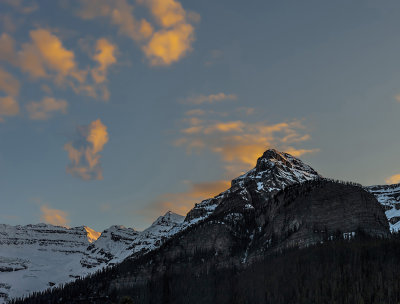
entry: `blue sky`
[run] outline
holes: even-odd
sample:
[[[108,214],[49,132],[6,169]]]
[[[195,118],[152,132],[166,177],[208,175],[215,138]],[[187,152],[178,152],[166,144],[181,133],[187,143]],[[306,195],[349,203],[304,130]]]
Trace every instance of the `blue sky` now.
[[[16,1],[1,0],[0,5],[0,161],[1,222],[11,224],[46,222],[71,226],[86,225],[100,231],[116,223],[142,230],[159,215],[169,210],[184,213],[195,203],[228,187],[228,181],[254,165],[257,157],[267,148],[275,148],[292,153],[310,164],[324,176],[359,182],[366,185],[400,181],[398,119],[400,112],[400,35],[400,4],[396,1],[251,1],[136,0]]]

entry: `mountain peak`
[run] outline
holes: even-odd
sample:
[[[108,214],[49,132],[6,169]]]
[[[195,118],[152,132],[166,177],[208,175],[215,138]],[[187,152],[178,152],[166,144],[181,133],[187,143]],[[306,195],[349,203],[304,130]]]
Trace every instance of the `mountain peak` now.
[[[255,182],[255,180],[264,182],[268,184],[271,190],[274,188],[278,190],[282,189],[290,184],[301,182],[322,177],[314,169],[297,158],[289,154],[273,149],[269,149],[264,152],[262,156],[258,158],[255,168],[238,177],[232,181],[232,186],[251,180]]]
[[[87,234],[88,241],[91,243],[92,243],[98,239],[100,237],[101,233],[102,232],[98,232],[90,228],[91,227],[84,226],[84,228]]]
[[[251,189],[255,188],[259,193],[263,193],[266,199],[274,194],[290,185],[320,178],[322,177],[311,167],[295,157],[289,154],[273,149],[268,149],[258,159],[255,167],[242,175],[232,180],[231,184],[231,188],[213,198],[207,199],[196,205],[187,215],[185,221],[196,222],[209,216],[226,196],[228,196],[235,192],[246,193]]]

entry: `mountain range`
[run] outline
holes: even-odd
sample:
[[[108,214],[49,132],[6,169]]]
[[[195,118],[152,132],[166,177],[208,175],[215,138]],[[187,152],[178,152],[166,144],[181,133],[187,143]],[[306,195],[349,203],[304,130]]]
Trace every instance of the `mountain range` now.
[[[392,232],[397,232],[400,227],[400,184],[364,187],[354,183],[345,183],[324,178],[308,165],[289,154],[269,149],[257,161],[255,168],[232,180],[231,187],[213,198],[207,199],[197,204],[184,216],[169,212],[159,218],[147,229],[141,232],[121,226],[113,226],[100,233],[86,227],[67,228],[43,224],[20,226],[0,225],[0,296],[4,302],[9,299],[56,287],[83,277],[94,275],[105,269],[118,269],[118,275],[110,275],[110,279],[104,288],[108,290],[139,290],[144,304],[148,295],[142,287],[148,283],[163,284],[166,277],[182,276],[187,270],[200,272],[235,266],[239,268],[257,261],[267,253],[274,253],[296,247],[304,248],[338,238],[350,239],[360,232],[376,237],[386,238]],[[153,294],[162,303],[168,295],[162,292]],[[99,290],[91,290],[92,294],[98,294]]]

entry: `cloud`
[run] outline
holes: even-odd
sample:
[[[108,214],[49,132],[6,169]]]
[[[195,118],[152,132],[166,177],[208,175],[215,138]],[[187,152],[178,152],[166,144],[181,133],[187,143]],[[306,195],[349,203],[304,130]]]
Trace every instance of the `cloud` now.
[[[5,32],[15,32],[17,27],[16,24],[10,15],[0,15],[0,21]]]
[[[67,111],[68,104],[65,100],[57,99],[50,97],[45,97],[39,102],[31,102],[25,106],[29,114],[30,119],[35,120],[44,120],[48,119],[53,116],[54,112],[60,112],[66,115]]]
[[[7,34],[0,35],[0,60],[7,62],[19,68],[35,80],[39,79],[43,80],[54,81],[58,86],[65,87],[69,87],[77,94],[83,94],[95,98],[101,97],[108,101],[110,93],[104,83],[107,79],[107,72],[109,67],[116,62],[115,52],[117,47],[104,38],[98,40],[95,47],[95,53],[92,58],[98,65],[84,70],[79,69],[76,59],[74,51],[67,49],[56,35],[47,29],[40,28],[35,30],[30,31],[30,41],[22,44],[19,50],[15,50],[15,42],[13,38]],[[88,71],[91,73],[93,81],[87,78]]]
[[[213,104],[213,103],[222,101],[227,100],[237,100],[237,96],[233,94],[217,93],[218,94],[203,95],[193,96],[188,98],[183,102],[189,104],[198,105],[206,103]]]
[[[46,29],[38,29],[30,31],[30,35],[32,42],[23,44],[22,49],[19,53],[20,68],[31,75],[33,78],[48,77],[51,72],[55,72],[55,79],[57,83],[63,83],[66,77],[70,77],[80,83],[84,83],[86,75],[84,71],[78,70],[74,52],[65,48],[59,38]]]
[[[309,154],[316,153],[320,151],[320,149],[298,149],[288,146],[285,150],[285,152],[290,154],[294,156],[295,157],[299,157],[305,154]]]
[[[57,209],[52,209],[45,205],[41,205],[41,211],[42,213],[40,219],[42,221],[49,224],[59,226],[68,227],[69,220],[68,219],[68,213],[64,211]]]
[[[93,57],[94,60],[98,62],[98,67],[94,68],[91,73],[93,78],[96,83],[102,83],[106,80],[107,70],[111,65],[116,63],[115,52],[117,47],[111,43],[107,39],[103,38],[97,41],[96,48],[96,53]]]
[[[255,110],[255,108],[249,107],[240,107],[235,110],[240,114],[242,114],[248,116],[254,114]]]
[[[185,113],[186,116],[201,116],[206,114],[206,112],[204,110],[200,109],[192,109],[194,110],[190,110]]]
[[[133,14],[134,7],[125,0],[116,0],[112,1],[106,0],[98,0],[94,1],[90,0],[80,0],[81,7],[77,13],[81,18],[89,20],[99,17],[105,17],[110,19],[111,24],[118,26],[119,32],[121,34],[129,37],[135,41],[141,41],[151,36],[153,29],[149,22],[144,19],[136,20]]]
[[[15,40],[9,35],[7,33],[3,33],[0,37],[0,60],[15,64],[16,62]]]
[[[395,184],[400,183],[400,174],[395,174],[397,175],[393,175],[386,179],[385,182],[388,184]]]
[[[99,119],[90,123],[90,126],[82,126],[78,128],[78,138],[76,141],[65,144],[64,149],[68,152],[68,156],[70,160],[70,163],[67,168],[67,173],[71,174],[72,176],[80,178],[84,180],[102,180],[103,178],[102,170],[100,162],[100,157],[99,153],[103,150],[104,146],[109,140],[107,128]]]
[[[169,65],[180,60],[183,57],[192,49],[192,45],[194,41],[194,28],[192,23],[197,21],[198,17],[196,14],[186,12],[178,1],[172,0],[139,0],[136,2],[148,8],[157,24],[158,30],[150,22],[145,19],[137,20],[133,13],[134,7],[125,0],[117,0],[113,1],[101,0],[96,1],[86,0],[80,0],[81,8],[78,12],[79,16],[84,19],[93,19],[99,17],[108,18],[113,25],[117,26],[120,34],[128,37],[138,44],[148,59],[151,65]]]
[[[18,114],[19,112],[19,105],[15,98],[11,96],[7,96],[5,97],[0,97],[0,122],[3,122],[5,116],[14,116]]]
[[[175,145],[185,147],[188,153],[195,151],[199,153],[204,150],[208,150],[220,156],[224,164],[225,169],[230,177],[238,176],[243,170],[247,170],[254,166],[258,157],[267,149],[271,147],[276,147],[296,156],[300,156],[309,153],[314,153],[320,151],[317,149],[298,149],[292,146],[295,144],[301,143],[310,139],[310,134],[304,134],[305,128],[301,122],[297,120],[272,124],[265,122],[248,123],[241,120],[230,121],[226,121],[207,119],[200,120],[195,117],[184,118],[185,125],[180,132],[184,135],[175,141]]]
[[[171,29],[164,29],[154,33],[150,41],[142,48],[145,54],[150,61],[150,64],[154,66],[159,65],[169,65],[179,60],[191,50],[191,46],[194,40],[194,29],[192,25],[184,23],[178,25]]]
[[[37,3],[33,1],[13,0],[2,0],[2,2],[9,5],[13,7],[19,12],[25,14],[29,14],[37,10],[39,8],[38,7]],[[27,2],[29,3],[24,3]]]
[[[200,203],[202,200],[213,197],[226,190],[230,187],[230,182],[223,180],[216,180],[218,181],[204,182],[185,182],[188,186],[188,190],[180,193],[166,193],[158,197],[153,204],[158,213],[167,211],[171,210],[180,214],[185,214],[191,209],[192,209],[195,203]]]
[[[18,80],[0,66],[0,91],[4,91],[7,95],[16,96],[18,95],[20,87],[20,84]]]

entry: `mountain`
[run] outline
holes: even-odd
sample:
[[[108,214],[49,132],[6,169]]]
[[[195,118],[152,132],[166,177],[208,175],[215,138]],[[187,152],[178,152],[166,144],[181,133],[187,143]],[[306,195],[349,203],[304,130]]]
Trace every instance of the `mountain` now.
[[[18,296],[30,293],[33,291],[42,290],[59,283],[73,280],[77,277],[89,274],[90,272],[82,268],[80,261],[87,254],[87,248],[94,239],[96,233],[92,230],[86,227],[67,228],[44,224],[39,224],[35,225],[19,226],[0,225],[0,294],[4,298]]]
[[[162,271],[177,263],[181,264],[181,258],[191,261],[196,260],[199,255],[210,268],[215,262],[216,268],[234,264],[238,267],[257,260],[268,252],[278,252],[294,247],[302,248],[337,238],[353,238],[358,231],[373,236],[388,237],[388,224],[382,208],[377,202],[374,195],[383,206],[393,206],[389,211],[396,208],[394,200],[398,199],[399,189],[381,186],[363,188],[357,184],[337,182],[325,179],[307,164],[289,154],[269,149],[257,160],[256,167],[231,181],[231,187],[213,198],[207,199],[195,205],[185,217],[169,212],[159,218],[148,228],[141,232],[121,226],[112,226],[100,234],[87,227],[81,227],[69,229],[47,225],[49,231],[53,230],[66,235],[81,228],[83,234],[68,242],[56,234],[47,233],[37,237],[36,245],[33,249],[25,250],[31,240],[28,237],[25,245],[17,246],[12,242],[5,242],[7,250],[0,249],[0,255],[5,269],[10,265],[19,265],[13,272],[7,271],[0,272],[0,291],[6,296],[13,297],[44,289],[54,284],[64,283],[95,272],[107,266],[114,266],[118,269],[130,261],[146,261],[152,265],[135,264],[138,269],[136,275],[140,282],[158,282],[159,278],[152,276],[153,272],[165,275],[178,275],[178,272],[171,273]],[[125,286],[123,282],[130,282],[131,278],[122,277],[115,280],[108,286]],[[36,257],[47,261],[32,271]],[[0,230],[0,235],[7,239],[12,239],[7,230]],[[61,239],[50,247],[46,247],[47,240]],[[27,225],[24,229],[31,235],[30,228],[34,225]],[[182,263],[189,269],[191,264]],[[149,262],[148,257],[156,257]],[[16,287],[18,281],[24,282]],[[175,266],[182,271],[181,267]]]
[[[142,232],[138,232],[131,228],[126,228],[123,226],[112,226],[103,232],[97,240],[87,248],[89,254],[84,257],[81,261],[82,266],[89,268],[95,268],[104,267],[104,265],[110,266],[119,263],[132,254],[143,254],[160,246],[169,236],[174,234],[182,229],[182,224],[185,217],[169,211],[164,215],[157,218],[153,224]]]
[[[365,187],[366,190],[375,195],[378,201],[382,204],[385,209],[385,213],[390,225],[391,232],[398,232],[400,228],[400,184],[395,184],[393,185],[381,185]]]
[[[187,215],[185,221],[194,223],[203,219],[210,215],[220,203],[223,200],[232,192],[240,191],[242,196],[245,200],[249,187],[254,188],[255,185],[258,192],[266,199],[270,198],[279,191],[290,185],[310,180],[316,179],[321,177],[317,172],[308,165],[304,163],[300,160],[286,153],[280,152],[274,149],[269,149],[258,159],[255,167],[246,173],[232,180],[230,189],[213,198],[205,200],[194,207]],[[250,204],[248,207],[251,208]]]
[[[83,280],[79,280],[63,289],[55,289],[53,293],[45,294],[42,300],[49,301],[62,297],[71,303],[78,298],[85,302],[90,298],[93,303],[104,303],[107,297],[119,297],[124,294],[131,295],[141,303],[200,303],[197,291],[193,292],[193,287],[189,281],[214,272],[216,281],[219,272],[241,270],[269,256],[295,248],[304,248],[334,240],[351,239],[359,235],[381,238],[386,238],[390,235],[389,227],[384,210],[373,195],[357,184],[338,182],[322,178],[316,171],[291,155],[273,150],[267,150],[258,160],[255,168],[232,181],[230,188],[213,198],[205,200],[194,207],[187,215],[183,222],[181,217],[171,225],[171,217],[158,219],[150,228],[141,233],[146,242],[135,236],[131,246],[126,248],[134,253],[110,269]],[[188,283],[191,287],[180,292],[170,293],[174,288]],[[152,235],[163,235],[159,242],[151,242],[147,234]],[[147,246],[145,250],[131,250],[143,244]],[[215,286],[210,285],[211,291],[216,292]],[[96,242],[91,245],[94,250]]]
[[[0,225],[0,303],[6,299],[29,294],[35,291],[40,291],[62,283],[66,283],[87,275],[105,267],[113,265],[122,261],[128,256],[136,252],[147,252],[161,245],[162,241],[183,222],[184,217],[168,211],[164,216],[160,216],[151,226],[142,232],[135,231],[134,229],[121,226],[112,226],[101,234],[88,227],[83,227],[68,228],[44,224],[21,226]]]

